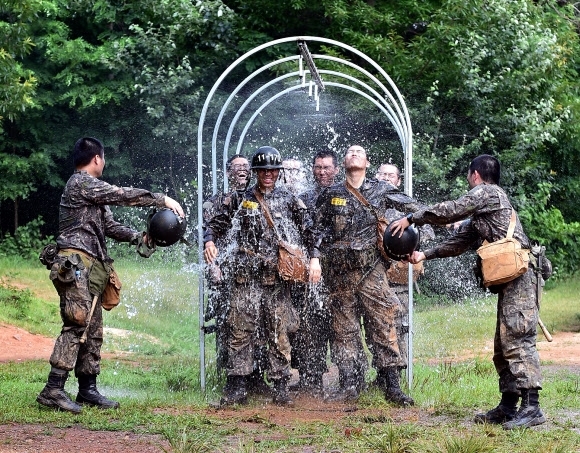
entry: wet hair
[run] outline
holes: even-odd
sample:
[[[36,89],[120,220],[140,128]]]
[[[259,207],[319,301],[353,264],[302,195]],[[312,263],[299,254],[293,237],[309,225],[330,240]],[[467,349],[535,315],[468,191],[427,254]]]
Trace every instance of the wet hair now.
[[[244,155],[240,154],[234,154],[236,155],[232,155],[226,162],[226,170],[228,171],[231,169],[232,161],[238,158],[242,158],[247,160],[247,159]]]
[[[90,137],[84,137],[76,141],[73,152],[73,163],[76,169],[77,168],[83,167],[89,164],[96,154],[103,158],[104,156],[104,145],[100,140]]]
[[[321,150],[316,153],[313,158],[312,163],[314,166],[316,159],[321,158],[325,158],[330,157],[332,158],[333,166],[336,167],[338,166],[338,157],[336,152],[332,150]]]
[[[484,182],[498,185],[500,180],[501,167],[497,158],[487,154],[483,154],[473,159],[469,167],[469,173],[472,174],[477,171]]]

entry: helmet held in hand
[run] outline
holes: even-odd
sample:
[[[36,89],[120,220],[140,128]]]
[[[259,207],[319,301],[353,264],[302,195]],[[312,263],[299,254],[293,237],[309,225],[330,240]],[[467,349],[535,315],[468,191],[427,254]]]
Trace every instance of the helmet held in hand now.
[[[404,259],[414,251],[419,249],[420,237],[419,231],[413,224],[404,230],[403,235],[399,237],[400,232],[397,232],[393,237],[389,224],[383,236],[383,246],[386,254],[393,260],[400,261]]]
[[[182,218],[177,215],[170,209],[161,209],[152,216],[149,223],[148,234],[158,246],[164,247],[172,245],[179,241],[183,236],[187,226],[185,218]]]

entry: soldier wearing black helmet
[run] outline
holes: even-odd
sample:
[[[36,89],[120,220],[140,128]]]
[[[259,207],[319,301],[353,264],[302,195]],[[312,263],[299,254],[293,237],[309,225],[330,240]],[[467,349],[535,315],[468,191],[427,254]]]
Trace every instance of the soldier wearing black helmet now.
[[[291,302],[287,284],[279,277],[277,269],[279,235],[284,240],[296,245],[302,245],[302,234],[307,221],[307,212],[304,203],[284,188],[276,186],[282,163],[280,153],[273,147],[266,146],[258,149],[252,157],[251,166],[257,177],[257,183],[243,192],[234,192],[225,197],[215,215],[204,223],[205,228],[204,237],[205,248],[204,257],[207,263],[213,262],[219,254],[214,242],[230,232],[235,250],[230,261],[231,277],[233,281],[228,310],[225,321],[227,328],[227,380],[220,403],[226,405],[245,402],[247,397],[247,379],[254,369],[254,339],[257,330],[262,329],[268,343],[268,379],[274,383],[274,403],[282,405],[292,404],[287,388],[290,375],[290,346],[288,334],[297,329],[298,319]],[[271,215],[276,231],[270,226],[260,202],[264,203]]]
[[[224,254],[207,267],[208,289],[208,296],[205,314],[205,322],[215,319],[216,337],[216,349],[217,353],[216,364],[219,371],[225,370],[227,363],[227,328],[225,320],[229,304],[229,296],[233,283],[224,276],[228,274],[228,257]],[[256,332],[254,370],[247,380],[247,387],[250,394],[269,394],[270,390],[263,378],[267,363],[267,352],[263,336],[259,330]],[[228,180],[230,191],[244,193],[249,183],[251,174],[249,160],[241,154],[234,154],[226,162],[226,176]],[[217,213],[228,193],[216,193],[206,200],[203,205],[203,221],[208,221]],[[217,249],[227,248],[228,242],[226,237],[222,237],[217,243]]]
[[[167,207],[183,218],[184,213],[179,203],[167,196],[141,189],[117,187],[100,180],[105,164],[104,146],[98,139],[85,137],[78,140],[74,146],[73,159],[76,170],[67,182],[61,198],[59,210],[59,234],[57,238],[58,256],[53,256],[47,266],[51,266],[51,278],[60,298],[60,310],[63,326],[50,358],[51,369],[46,385],[36,399],[42,405],[79,414],[82,404],[105,408],[117,408],[119,404],[106,398],[98,392],[96,384],[97,376],[100,372],[100,353],[103,340],[103,330],[101,298],[113,261],[108,255],[105,238],[109,237],[118,241],[135,243],[148,239],[145,235],[115,221],[108,205]],[[73,369],[80,388],[74,403],[64,391],[64,386],[69,374]],[[62,262],[72,268],[72,279],[62,278]],[[104,276],[106,281],[96,283],[93,276]]]
[[[536,275],[531,265],[526,272],[513,280],[493,287],[498,294],[497,315],[493,361],[499,377],[499,388],[501,400],[497,407],[475,416],[475,423],[501,424],[506,429],[535,426],[546,421],[539,405],[539,392],[542,380],[538,353],[536,347],[537,328],[539,316],[537,302],[538,280],[542,275]],[[513,236],[521,245],[522,249],[531,249],[532,245],[525,233],[507,195],[499,185],[500,177],[500,163],[494,156],[483,154],[473,159],[468,168],[467,177],[469,192],[456,200],[440,202],[393,223],[393,235],[413,224],[422,225],[426,224],[443,225],[464,220],[456,234],[440,244],[424,252],[415,251],[410,257],[410,262],[415,263],[430,259],[457,256],[475,246],[481,245],[483,241],[493,242],[505,238],[513,216],[515,224]]]
[[[345,154],[344,163],[347,181],[332,186],[322,192],[317,201],[317,209],[312,230],[313,240],[310,271],[312,280],[319,277],[321,271],[318,260],[321,255],[325,256],[324,280],[329,288],[333,335],[331,350],[333,358],[339,370],[340,391],[336,397],[340,399],[356,399],[364,385],[364,372],[368,365],[365,357],[360,354],[363,346],[361,314],[364,321],[366,340],[373,353],[373,362],[384,383],[383,389],[387,400],[402,406],[414,404],[413,400],[401,391],[398,367],[403,365],[399,349],[395,321],[401,308],[399,301],[389,286],[386,277],[386,263],[377,246],[377,214],[382,215],[389,207],[405,212],[414,212],[420,207],[417,203],[390,184],[366,177],[366,171],[370,164],[365,150],[359,146],[351,146]],[[365,206],[356,195],[355,190],[370,203],[369,207]]]

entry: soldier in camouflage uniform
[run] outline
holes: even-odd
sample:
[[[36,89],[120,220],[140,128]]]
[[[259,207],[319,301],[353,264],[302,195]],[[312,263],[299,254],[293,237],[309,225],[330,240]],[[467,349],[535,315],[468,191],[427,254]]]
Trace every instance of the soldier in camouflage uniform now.
[[[295,284],[301,290],[297,308],[300,314],[300,329],[291,337],[292,347],[292,366],[299,371],[299,382],[291,389],[320,396],[323,392],[323,375],[327,370],[326,358],[331,331],[330,324],[330,314],[328,306],[328,292],[325,285],[318,285],[317,289],[313,291],[303,284]],[[317,199],[323,189],[332,185],[339,170],[336,152],[329,150],[324,150],[319,152],[314,156],[312,169],[315,182],[315,187],[299,194],[299,198],[304,202],[311,216],[315,213]]]
[[[364,319],[367,344],[373,352],[373,360],[384,385],[383,389],[387,400],[402,406],[414,404],[413,400],[401,391],[398,367],[403,365],[398,344],[396,320],[401,308],[400,302],[388,284],[386,277],[386,263],[377,246],[377,213],[384,213],[389,207],[408,212],[418,210],[417,203],[390,184],[374,179],[366,179],[366,170],[370,165],[365,150],[359,146],[351,146],[346,152],[344,163],[347,182],[334,185],[322,192],[318,199],[312,234],[313,245],[310,251],[311,261],[311,278],[315,280],[320,272],[318,258],[323,254],[327,262],[324,279],[330,291],[333,338],[331,348],[332,357],[339,369],[339,380],[342,392],[336,397],[342,399],[356,399],[364,384],[364,372],[368,365],[366,358],[359,356],[363,346],[360,316]],[[372,209],[367,207],[347,188],[346,183],[356,190],[372,205]]]
[[[545,422],[545,418],[539,406],[539,391],[541,387],[541,375],[539,357],[536,347],[537,326],[539,317],[537,302],[537,277],[531,266],[526,273],[509,282],[496,286],[492,289],[499,294],[493,359],[499,378],[499,389],[502,395],[499,405],[486,413],[476,415],[475,422],[501,424],[506,429],[534,426]],[[414,252],[409,261],[415,263],[430,259],[456,256],[466,251],[471,247],[480,245],[485,240],[492,242],[505,238],[513,209],[506,193],[498,186],[500,178],[500,162],[490,155],[480,155],[471,162],[467,175],[470,191],[458,200],[442,202],[410,215],[396,222],[393,226],[394,234],[407,227],[410,223],[444,225],[469,218],[468,222],[463,223],[457,234],[431,249],[424,252]],[[523,249],[531,249],[530,243],[518,218],[513,237],[520,242]],[[521,402],[518,410],[517,404],[521,397]]]
[[[217,360],[217,370],[225,370],[227,363],[227,350],[226,341],[227,337],[225,321],[228,305],[228,296],[232,286],[232,281],[223,277],[227,274],[228,256],[225,254],[207,266],[208,284],[208,300],[205,315],[205,322],[215,319]],[[248,378],[247,386],[250,393],[263,394],[268,394],[270,390],[263,378],[267,363],[267,351],[265,338],[259,330],[255,339],[255,362],[254,370]],[[248,160],[242,154],[237,154],[230,157],[226,163],[226,175],[231,190],[244,193],[250,180],[250,166]],[[203,203],[203,216],[204,222],[208,222],[218,212],[227,194],[217,193]],[[217,242],[216,247],[224,250],[227,246],[227,240],[224,236]]]
[[[100,298],[96,304],[89,324],[89,315],[94,299],[100,295],[90,283],[100,271],[108,279],[105,269],[110,269],[113,260],[107,254],[105,236],[119,241],[136,243],[140,240],[148,240],[143,234],[115,221],[108,205],[168,207],[179,215],[184,216],[181,206],[174,200],[160,193],[152,193],[146,190],[113,186],[98,179],[102,174],[105,163],[104,148],[99,140],[86,137],[76,141],[73,153],[73,159],[76,170],[67,183],[61,198],[59,213],[59,234],[57,238],[58,255],[52,264],[51,278],[60,298],[60,312],[63,323],[62,331],[56,341],[50,360],[51,368],[46,385],[36,399],[40,404],[76,413],[82,412],[78,403],[97,406],[101,408],[117,408],[119,404],[106,398],[99,393],[96,386],[96,378],[100,371],[101,348],[103,339],[102,308]],[[75,404],[63,390],[69,373],[73,368],[79,383],[79,390]],[[86,330],[86,342],[82,337]]]
[[[247,397],[246,382],[254,367],[254,341],[257,329],[263,329],[268,345],[268,379],[274,383],[274,403],[282,405],[292,404],[287,387],[290,376],[291,351],[288,334],[297,331],[299,321],[291,303],[288,286],[280,277],[277,270],[278,250],[278,236],[268,223],[258,200],[259,195],[268,207],[275,226],[282,239],[297,245],[301,244],[301,235],[307,220],[307,212],[304,203],[284,188],[275,186],[282,166],[280,153],[274,148],[267,146],[258,149],[252,157],[251,168],[256,172],[257,183],[242,193],[234,192],[225,197],[222,205],[214,217],[205,223],[204,241],[205,245],[204,257],[207,263],[213,262],[219,253],[214,242],[232,230],[237,249],[231,259],[233,286],[230,296],[229,308],[225,321],[227,328],[227,380],[220,404],[226,405],[245,402]]]

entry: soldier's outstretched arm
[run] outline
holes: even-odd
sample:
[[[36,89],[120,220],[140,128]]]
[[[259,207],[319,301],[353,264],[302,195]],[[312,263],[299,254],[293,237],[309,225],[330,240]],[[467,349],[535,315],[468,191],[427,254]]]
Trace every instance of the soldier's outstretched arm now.
[[[204,259],[207,264],[209,264],[213,262],[218,255],[218,250],[213,241],[209,241],[205,243],[204,255]]]

